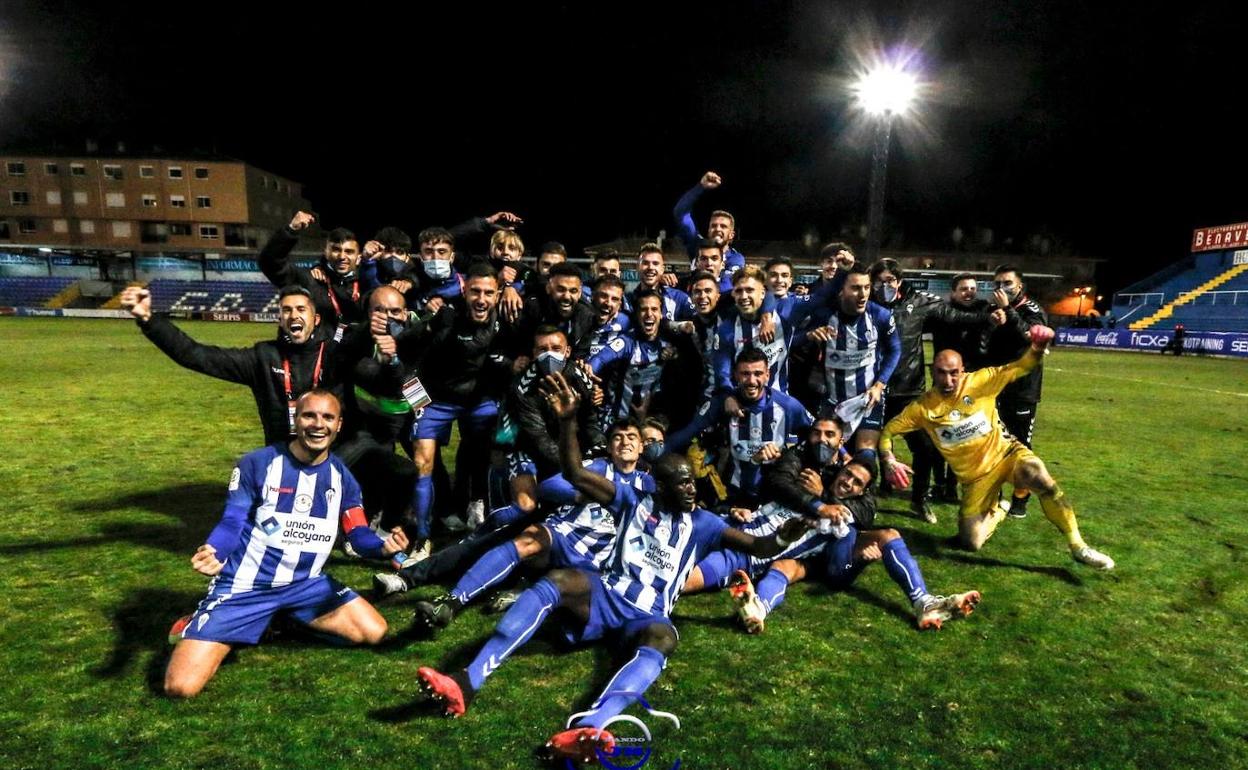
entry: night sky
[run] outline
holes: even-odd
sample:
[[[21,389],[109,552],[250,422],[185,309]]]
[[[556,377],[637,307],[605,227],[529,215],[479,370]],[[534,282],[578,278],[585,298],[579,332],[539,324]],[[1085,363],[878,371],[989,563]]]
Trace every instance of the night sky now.
[[[496,6],[462,2],[413,4],[403,11],[315,13],[292,3],[284,15],[255,2],[98,4],[10,0],[0,5],[0,145],[13,149],[59,145],[79,153],[86,137],[129,147],[214,150],[300,180],[327,226],[346,225],[366,234],[387,223],[413,230],[507,208],[527,218],[522,234],[534,246],[552,237],[575,247],[670,227],[670,205],[708,167],[721,172],[726,184],[706,202],[737,214],[741,239],[797,240],[812,231],[825,241],[865,220],[871,135],[849,106],[843,84],[869,42],[919,47],[931,86],[920,121],[897,125],[889,171],[888,218],[906,247],[947,249],[955,225],[974,240],[980,228],[992,228],[995,246],[1044,234],[1064,252],[1113,260],[1101,280],[1112,289],[1186,255],[1192,227],[1246,221],[1242,29],[1231,4],[957,2],[797,3],[518,3]]]

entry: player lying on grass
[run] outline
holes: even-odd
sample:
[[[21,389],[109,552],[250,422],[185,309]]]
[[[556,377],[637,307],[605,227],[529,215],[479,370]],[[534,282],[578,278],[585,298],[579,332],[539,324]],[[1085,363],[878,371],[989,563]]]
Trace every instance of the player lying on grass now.
[[[301,395],[296,404],[295,438],[287,444],[276,444],[251,452],[241,459],[231,477],[224,516],[190,560],[194,570],[214,578],[195,612],[176,623],[170,634],[180,636],[166,670],[164,690],[171,697],[192,697],[201,691],[234,645],[256,645],[276,613],[284,613],[333,642],[351,644],[378,644],[386,634],[387,622],[366,600],[322,572],[340,527],[359,554],[377,558],[396,554],[408,545],[401,528],[396,527],[384,542],[366,524],[358,485],[340,460],[328,451],[340,427],[341,408],[337,398],[326,390],[313,390]]]
[[[834,588],[847,588],[870,562],[882,560],[890,577],[902,589],[913,609],[920,630],[941,627],[942,621],[970,614],[980,599],[980,592],[972,591],[945,597],[928,593],[920,568],[896,529],[860,529],[858,522],[873,520],[874,499],[868,492],[874,474],[871,463],[855,458],[839,470],[821,507],[837,509],[827,520],[842,523],[846,526],[808,532],[775,557],[757,558],[732,549],[718,550],[697,564],[684,588],[685,593],[727,587],[733,594],[739,617],[748,633],[762,633],[766,617],[782,603],[788,586],[811,576]],[[766,504],[741,528],[757,536],[767,534],[798,514],[777,504]],[[762,576],[756,592],[752,579]]]
[[[1031,490],[1038,494],[1044,514],[1067,538],[1073,560],[1101,570],[1112,570],[1114,559],[1089,547],[1081,537],[1074,510],[1040,458],[1015,438],[1006,433],[998,418],[996,398],[1006,385],[1022,377],[1038,365],[1055,332],[1046,326],[1036,325],[1030,329],[1031,348],[1014,363],[966,373],[960,353],[948,349],[938,352],[932,366],[934,386],[913,402],[885,426],[880,445],[885,473],[895,488],[904,488],[909,485],[910,468],[896,460],[892,452],[892,439],[918,429],[926,431],[962,484],[959,535],[962,545],[974,551],[981,548],[1007,514],[999,501],[1002,486],[1008,482],[1017,490]]]
[[[563,475],[588,500],[604,506],[619,518],[616,539],[601,573],[577,569],[555,569],[519,597],[499,622],[493,635],[466,669],[447,676],[425,666],[417,672],[426,690],[443,703],[448,716],[462,715],[488,676],[533,635],[554,609],[564,609],[571,620],[566,629],[569,641],[586,642],[612,635],[636,650],[587,712],[577,717],[574,727],[554,736],[546,747],[552,756],[591,760],[598,751],[612,751],[615,739],[602,725],[637,700],[657,678],[677,645],[677,633],[668,615],[696,562],[723,545],[761,557],[777,553],[811,527],[812,520],[795,516],[771,536],[759,538],[730,527],[719,517],[696,507],[694,477],[686,459],[672,454],[662,456],[654,465],[655,494],[641,493],[630,484],[608,479],[584,467],[576,435],[577,396],[560,374],[546,380],[551,406],[560,419],[560,458]]]

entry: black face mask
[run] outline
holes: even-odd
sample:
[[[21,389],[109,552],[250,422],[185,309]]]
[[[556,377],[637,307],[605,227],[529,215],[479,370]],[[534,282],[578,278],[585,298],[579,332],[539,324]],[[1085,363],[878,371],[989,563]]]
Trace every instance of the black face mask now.
[[[378,279],[383,282],[387,282],[402,279],[408,271],[410,267],[409,263],[397,257],[386,257],[378,260]]]
[[[340,281],[351,280],[356,276],[354,270],[344,274],[338,272],[327,260],[323,258],[320,264],[322,270],[329,281]]]
[[[816,461],[819,467],[826,466],[833,462],[837,455],[837,449],[824,443],[820,442],[810,447],[811,458]]]

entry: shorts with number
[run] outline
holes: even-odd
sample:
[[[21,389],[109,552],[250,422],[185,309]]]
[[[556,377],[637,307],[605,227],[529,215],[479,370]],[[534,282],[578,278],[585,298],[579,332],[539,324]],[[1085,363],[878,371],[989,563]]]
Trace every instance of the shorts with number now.
[[[182,638],[231,644],[257,644],[275,614],[281,611],[305,625],[359,597],[357,593],[325,574],[313,578],[300,580],[283,587],[245,591],[237,593],[219,592],[214,588],[199,604],[183,634]]]
[[[1015,439],[1002,461],[980,478],[961,485],[961,497],[960,518],[968,518],[987,514],[999,500],[1003,485],[1010,483],[1017,465],[1027,460],[1038,459],[1037,455]]]
[[[589,617],[584,626],[578,628],[575,620],[563,630],[566,638],[571,644],[598,640],[610,633],[626,642],[653,624],[663,624],[675,629],[669,618],[660,614],[646,612],[635,607],[617,593],[604,585],[599,574],[595,572],[584,572],[590,583]]]
[[[433,439],[444,446],[450,439],[452,423],[459,420],[461,438],[468,434],[479,436],[485,435],[494,430],[498,415],[498,405],[496,401],[487,399],[474,406],[464,406],[443,402],[435,402],[428,405],[414,421],[412,437],[416,440]]]

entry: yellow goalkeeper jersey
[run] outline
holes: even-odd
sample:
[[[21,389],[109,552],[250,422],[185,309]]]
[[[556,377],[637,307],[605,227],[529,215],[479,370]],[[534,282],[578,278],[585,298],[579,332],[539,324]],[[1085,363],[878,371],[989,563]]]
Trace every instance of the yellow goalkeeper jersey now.
[[[986,475],[1003,460],[1010,451],[1020,444],[1006,433],[999,421],[996,403],[997,396],[1006,385],[1030,372],[1040,362],[1040,354],[1031,350],[1016,361],[1003,366],[986,368],[964,375],[955,393],[947,395],[934,388],[925,392],[885,425],[879,443],[881,451],[892,451],[892,438],[920,429],[926,431],[961,483],[968,483]]]

